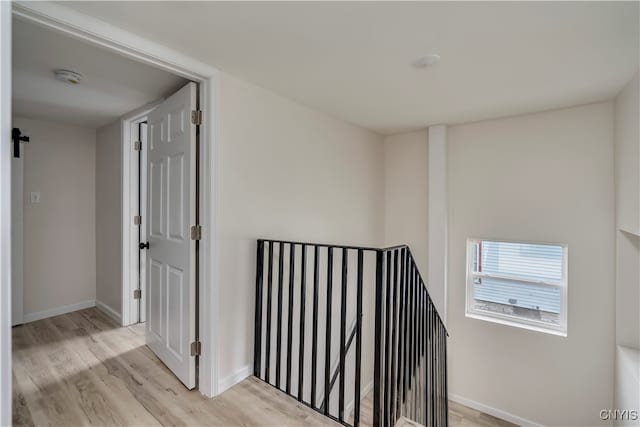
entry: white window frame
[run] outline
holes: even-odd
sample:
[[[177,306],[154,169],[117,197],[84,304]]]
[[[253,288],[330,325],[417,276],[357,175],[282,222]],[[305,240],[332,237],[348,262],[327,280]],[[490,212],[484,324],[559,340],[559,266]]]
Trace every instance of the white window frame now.
[[[568,245],[560,243],[521,241],[487,238],[468,238],[466,244],[466,290],[465,313],[466,317],[546,333],[567,337],[568,287]],[[515,278],[508,276],[483,273],[477,273],[473,272],[474,252],[474,245],[482,241],[489,241],[493,242],[560,246],[563,250],[562,267],[562,279],[559,283],[555,283],[519,278]],[[507,280],[515,282],[547,286],[560,290],[561,300],[560,321],[559,325],[554,325],[543,322],[502,313],[494,313],[481,310],[475,308],[473,294],[475,277],[483,277]]]

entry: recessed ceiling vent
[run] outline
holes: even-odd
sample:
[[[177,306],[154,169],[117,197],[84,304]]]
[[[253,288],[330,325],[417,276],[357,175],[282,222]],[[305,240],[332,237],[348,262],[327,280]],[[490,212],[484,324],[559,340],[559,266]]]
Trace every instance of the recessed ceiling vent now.
[[[63,82],[70,84],[79,84],[82,77],[82,75],[74,71],[61,69],[58,69],[54,71],[55,78]]]

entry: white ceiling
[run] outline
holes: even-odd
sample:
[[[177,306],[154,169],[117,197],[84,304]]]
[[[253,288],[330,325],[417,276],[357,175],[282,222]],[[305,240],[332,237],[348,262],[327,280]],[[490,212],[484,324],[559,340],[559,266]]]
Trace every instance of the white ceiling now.
[[[18,19],[13,20],[13,114],[96,128],[109,123],[124,114],[171,94],[185,83],[184,79],[77,40]],[[79,85],[70,85],[54,79],[53,70],[59,68],[73,70],[82,73],[83,79]]]
[[[612,98],[638,69],[639,55],[638,2],[258,2],[64,2],[67,6],[173,48],[225,71],[315,108],[381,133],[390,133],[424,127],[429,124],[463,122],[562,107]],[[435,67],[419,70],[408,65],[415,59],[431,52],[440,54],[441,60]]]

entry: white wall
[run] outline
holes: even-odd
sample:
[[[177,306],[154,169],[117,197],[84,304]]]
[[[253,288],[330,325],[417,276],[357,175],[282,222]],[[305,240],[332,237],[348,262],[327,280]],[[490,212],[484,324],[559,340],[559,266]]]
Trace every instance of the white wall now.
[[[261,88],[223,74],[220,83],[220,185],[218,225],[219,229],[219,252],[220,313],[215,317],[219,323],[219,380],[224,381],[253,362],[253,345],[256,238],[294,239],[301,241],[379,245],[383,243],[384,211],[383,142],[380,136],[302,106]]]
[[[121,121],[117,120],[112,123],[97,130],[96,153],[96,182],[95,186],[96,220],[96,300],[112,309],[119,316],[122,312],[122,184]]]
[[[428,232],[429,236],[428,243],[428,283],[429,293],[443,322],[447,325],[447,298],[448,278],[447,273],[448,251],[448,211],[447,156],[447,125],[433,125],[428,128],[429,149],[428,180]]]
[[[49,315],[62,307],[92,304],[95,299],[95,171],[96,135],[94,129],[63,125],[45,121],[14,117],[13,125],[21,128],[32,139],[24,148],[24,304],[25,322]],[[30,203],[30,192],[40,192],[40,203]]]
[[[615,407],[619,409],[634,409],[640,412],[640,129],[640,89],[639,76],[637,72],[634,77],[617,96],[615,102],[615,162],[616,178],[615,182],[616,196],[616,348],[617,355],[616,362]],[[629,424],[640,425],[640,420]]]
[[[616,191],[617,267],[616,340],[617,344],[640,349],[640,254],[639,250],[640,226],[640,114],[639,77],[637,73],[615,99],[615,149]]]
[[[615,154],[616,170],[616,216],[617,228],[640,236],[640,150],[638,122],[640,113],[638,92],[640,91],[638,72],[634,77],[617,96],[615,102],[615,126],[616,148]]]
[[[544,425],[582,426],[599,424],[599,410],[612,407],[614,364],[614,221],[613,104],[606,102],[597,104],[450,127],[448,132],[449,236],[449,365],[450,393]],[[568,337],[561,337],[465,317],[465,239],[479,237],[567,243],[569,248]]]
[[[407,243],[410,247],[423,278],[427,281],[428,253],[428,149],[427,130],[420,131],[389,136],[384,138],[384,169],[385,183],[384,187],[385,201],[385,246],[389,246]]]

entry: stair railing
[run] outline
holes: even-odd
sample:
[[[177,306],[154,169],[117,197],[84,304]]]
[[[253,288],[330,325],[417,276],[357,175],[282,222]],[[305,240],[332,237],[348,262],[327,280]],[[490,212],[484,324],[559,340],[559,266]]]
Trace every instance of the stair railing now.
[[[374,381],[373,426],[393,426],[402,416],[426,426],[447,426],[448,422],[446,340],[448,334],[428,291],[409,248],[405,246],[380,250],[377,255],[376,282],[376,307]]]
[[[259,239],[257,246],[254,360],[254,375],[342,425],[358,427],[361,423],[361,401],[371,388],[373,412],[371,419],[373,426],[393,426],[402,416],[428,426],[447,426],[446,329],[432,301],[409,249],[406,245],[383,249],[375,248]],[[376,308],[370,318],[363,320],[363,304],[365,299]],[[363,372],[363,340],[375,354],[364,353],[367,372]],[[334,292],[334,278],[339,276],[339,289]],[[347,337],[347,323],[352,325]],[[337,359],[337,367],[330,366]],[[332,393],[337,382],[337,393]]]
[[[349,337],[345,345],[344,344],[345,349],[345,353],[348,354],[350,348],[354,341],[356,333],[357,321],[354,321],[350,328]],[[329,390],[329,394],[330,396],[332,391],[335,385],[339,374],[341,365],[339,360],[334,368],[330,383]],[[324,409],[325,402],[324,397],[319,404],[321,413]]]

